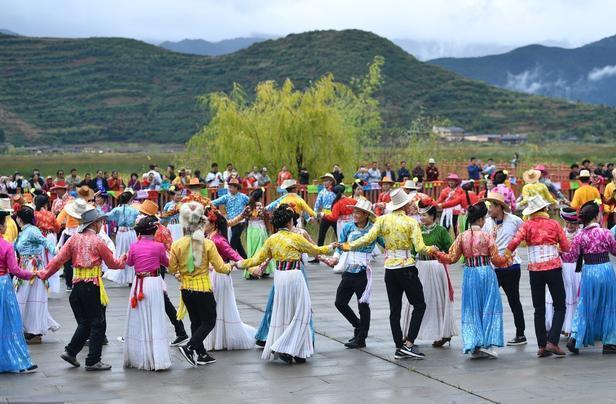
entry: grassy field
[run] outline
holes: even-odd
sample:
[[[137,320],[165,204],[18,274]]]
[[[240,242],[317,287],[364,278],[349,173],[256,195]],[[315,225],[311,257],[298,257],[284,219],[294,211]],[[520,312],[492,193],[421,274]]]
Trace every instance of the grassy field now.
[[[110,171],[116,169],[125,176],[133,172],[144,173],[149,164],[155,163],[164,168],[169,163],[181,166],[181,153],[162,151],[159,145],[151,145],[143,148],[142,152],[128,153],[88,153],[0,156],[0,175],[10,174],[17,170],[27,174],[34,168],[38,168],[46,175],[53,174],[60,168],[68,172],[72,168],[78,169],[79,173],[93,172],[99,169]],[[450,144],[438,146],[438,155],[440,160],[465,161],[472,155],[485,161],[489,158],[494,158],[496,162],[508,162],[516,151],[519,155],[522,162],[530,163],[549,162],[562,162],[568,164],[588,158],[595,162],[616,162],[616,144],[606,145],[561,143],[557,144],[534,145],[530,144],[522,145],[508,145],[488,144],[484,145],[464,144]],[[202,172],[206,173],[209,167],[193,167],[193,169],[201,168]],[[271,172],[278,168],[270,168]],[[428,156],[430,151],[425,151]],[[240,167],[240,171],[245,168]]]

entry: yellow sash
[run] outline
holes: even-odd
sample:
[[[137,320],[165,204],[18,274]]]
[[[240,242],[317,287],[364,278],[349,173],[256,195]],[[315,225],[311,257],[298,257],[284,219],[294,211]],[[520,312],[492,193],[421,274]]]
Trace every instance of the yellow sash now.
[[[109,298],[105,289],[102,277],[102,271],[100,266],[89,268],[74,268],[74,278],[83,280],[95,278],[97,279],[100,292],[100,301],[102,305],[107,306],[109,302]]]
[[[182,276],[180,289],[184,290],[189,290],[203,292],[211,292],[211,287],[209,277],[209,275],[206,271],[206,273],[194,276]],[[188,311],[180,295],[180,301],[177,314],[177,320],[182,320]]]

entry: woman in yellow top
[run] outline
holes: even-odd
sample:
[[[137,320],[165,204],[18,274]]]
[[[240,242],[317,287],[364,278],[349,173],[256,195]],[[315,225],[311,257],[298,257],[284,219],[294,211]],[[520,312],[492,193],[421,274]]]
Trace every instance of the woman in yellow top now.
[[[535,169],[524,171],[523,175],[524,185],[522,189],[522,201],[518,204],[518,208],[522,208],[526,206],[529,198],[538,195],[551,204],[556,204],[557,202],[549,191],[546,185],[540,182],[541,172]]]
[[[193,366],[210,364],[216,361],[206,352],[203,342],[216,324],[216,302],[212,290],[209,274],[209,267],[212,266],[216,272],[228,274],[232,269],[230,265],[225,263],[217,251],[215,244],[204,236],[203,229],[208,220],[204,213],[204,206],[196,202],[183,203],[180,209],[180,220],[185,236],[173,243],[170,253],[168,272],[175,274],[181,284],[181,294],[182,302],[178,316],[183,312],[182,305],[187,310],[191,323],[192,336],[187,345],[179,347],[180,354]]]
[[[305,279],[301,272],[302,262],[301,257],[303,253],[314,255],[325,254],[333,250],[333,245],[319,247],[311,243],[301,235],[293,232],[295,212],[291,206],[282,203],[273,213],[272,222],[277,232],[268,238],[261,249],[252,257],[237,263],[240,268],[248,268],[256,266],[270,258],[276,261],[276,270],[274,278],[274,290],[271,320],[262,358],[267,360],[278,357],[287,363],[303,363],[314,353],[312,334],[310,329],[311,313],[311,300]]]
[[[607,222],[607,228],[610,229],[616,225],[616,168],[612,172],[612,181],[606,185],[603,196],[604,204],[604,212],[608,215]]]

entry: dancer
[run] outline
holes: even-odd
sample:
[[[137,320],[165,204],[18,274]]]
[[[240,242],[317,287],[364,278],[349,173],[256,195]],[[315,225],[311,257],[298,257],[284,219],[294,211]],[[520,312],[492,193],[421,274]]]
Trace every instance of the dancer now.
[[[573,319],[578,303],[578,296],[581,278],[581,272],[576,272],[576,262],[567,258],[567,254],[565,253],[560,255],[563,262],[562,269],[565,292],[566,312],[561,334],[569,338],[571,331]],[[580,229],[579,221],[576,210],[568,207],[560,208],[560,217],[565,223],[564,231],[567,239],[571,242]],[[554,313],[553,300],[548,289],[546,292],[546,329],[551,330],[551,320]]]
[[[597,341],[602,341],[604,354],[616,354],[616,273],[608,255],[616,256],[616,237],[607,229],[602,229],[599,224],[600,211],[598,201],[590,201],[583,205],[579,212],[579,219],[583,226],[579,233],[574,236],[570,251],[562,257],[567,261],[577,261],[582,256],[583,262],[579,301],[573,322],[571,338],[566,344],[570,352],[577,354],[580,348],[592,345]]]
[[[333,257],[324,259],[325,263],[332,267],[341,267],[342,277],[336,293],[335,305],[338,310],[354,328],[354,336],[344,345],[349,349],[362,348],[366,346],[365,341],[368,335],[370,324],[370,298],[372,286],[372,271],[370,264],[373,260],[373,251],[377,242],[384,247],[384,240],[380,237],[376,241],[356,251],[343,252],[338,248]],[[339,243],[343,243],[356,240],[369,232],[373,225],[372,221],[375,217],[370,201],[362,199],[352,206],[353,222],[345,224],[339,238]],[[359,319],[349,305],[349,301],[355,293],[358,303]]]
[[[343,228],[348,223],[352,223],[353,219],[353,206],[357,203],[357,199],[344,196],[345,186],[340,184],[333,187],[332,190],[336,196],[332,204],[332,212],[327,214],[320,213],[320,218],[332,222],[336,222],[336,229],[337,237],[339,238]]]
[[[319,192],[317,196],[314,208],[314,211],[318,213],[322,213],[323,215],[331,213],[333,202],[336,196],[332,189],[335,184],[336,186],[336,180],[331,173],[327,173],[321,177],[321,179],[323,188]],[[324,244],[327,233],[330,227],[336,230],[336,222],[323,219],[320,222],[317,243],[318,247]],[[315,258],[309,262],[312,263],[318,263],[319,261]]]
[[[14,243],[17,238],[18,234],[18,229],[16,224],[11,215],[14,211],[12,207],[11,199],[7,197],[6,198],[2,197],[4,198],[0,198],[0,213],[8,213],[5,218],[5,231],[0,237],[1,238],[10,243]],[[3,194],[7,196],[9,195]]]
[[[448,253],[440,252],[436,254],[441,263],[455,263],[464,255],[465,261],[463,269],[462,291],[461,330],[464,354],[471,353],[471,358],[479,358],[484,357],[497,358],[498,354],[494,348],[504,346],[502,310],[502,304],[496,275],[490,263],[498,267],[507,267],[508,260],[498,254],[498,250],[494,240],[491,235],[481,230],[488,210],[483,201],[469,207],[468,212],[467,230],[457,236]]]
[[[192,201],[181,205],[180,210],[180,222],[182,226],[184,236],[172,244],[169,262],[169,272],[176,275],[180,282],[181,296],[181,301],[178,313],[178,320],[182,318],[187,310],[190,318],[192,335],[187,344],[178,348],[183,357],[193,366],[212,364],[217,360],[208,354],[203,343],[216,324],[216,303],[212,289],[209,273],[210,263],[216,272],[227,273],[231,272],[231,267],[223,261],[217,251],[214,243],[205,237],[203,230],[208,221],[205,215],[204,206],[197,202]]]
[[[165,267],[169,265],[169,261],[166,250],[163,244],[154,240],[154,235],[158,228],[158,220],[151,216],[146,216],[136,223],[135,230],[139,238],[129,249],[127,260],[127,265],[135,267],[135,277],[130,294],[124,336],[124,367],[132,367],[145,370],[163,370],[171,367],[166,323],[164,319],[165,301],[164,296],[166,287],[160,273],[161,266]]]
[[[386,207],[393,212],[379,217],[368,233],[356,240],[342,244],[342,249],[346,251],[355,250],[374,242],[379,236],[383,237],[386,249],[385,268],[385,281],[390,309],[389,317],[393,340],[396,347],[394,358],[399,359],[411,356],[422,360],[425,356],[414,343],[418,333],[426,307],[423,290],[413,256],[413,249],[420,254],[431,255],[435,248],[425,245],[417,221],[407,215],[410,209],[411,197],[400,188],[391,193],[392,200]],[[400,322],[403,295],[406,295],[409,302],[414,308],[407,334],[404,338]]]
[[[180,190],[176,190],[173,186],[167,191],[172,196],[172,200],[171,200],[164,205],[163,210],[161,217],[161,223],[167,227],[171,233],[173,241],[175,241],[179,239],[183,236],[182,232],[182,228],[179,222],[179,215],[178,206],[182,200],[183,194]]]
[[[54,214],[49,211],[49,197],[45,194],[36,196],[34,199],[35,209],[34,213],[36,226],[47,239],[50,244],[54,246],[54,251],[57,243],[57,235],[60,231],[60,227],[57,222]],[[48,284],[49,292],[53,294],[60,294],[60,282],[59,273],[57,273],[49,279]],[[42,255],[42,265],[44,268],[53,256],[46,248]]]
[[[487,193],[487,197],[480,201],[489,203],[488,216],[482,230],[491,235],[495,241],[500,255],[504,255],[508,244],[516,234],[523,222],[520,218],[510,213],[510,206],[511,201],[507,202],[505,195],[498,192],[492,191]],[[511,265],[504,267],[493,266],[497,277],[498,283],[505,293],[512,313],[516,330],[515,337],[507,342],[507,346],[515,346],[528,344],[525,335],[525,323],[523,310],[520,298],[519,286],[521,274],[521,259],[517,253],[513,253],[512,258]]]
[[[293,206],[295,211],[303,218],[308,217],[316,218],[318,216],[315,212],[305,201],[302,197],[297,194],[297,181],[292,179],[286,179],[279,188],[287,192],[275,201],[269,204],[266,209],[270,212],[283,203]]]
[[[314,353],[313,338],[310,325],[312,314],[310,297],[305,279],[300,270],[303,265],[301,258],[302,252],[317,256],[331,251],[333,245],[318,247],[308,241],[300,235],[292,232],[296,215],[293,209],[289,205],[283,204],[274,211],[272,222],[277,232],[268,238],[264,245],[254,257],[235,263],[239,268],[249,268],[260,264],[271,258],[277,260],[277,268],[274,278],[274,288],[271,320],[271,324],[262,356],[265,360],[279,358],[289,364],[293,362],[302,363]]]
[[[478,202],[479,198],[473,190],[474,186],[474,180],[470,180],[468,181],[462,181],[460,186],[461,192],[454,193],[453,197],[449,197],[443,202],[438,204],[438,207],[442,208],[445,215],[445,210],[450,208],[454,209],[454,215],[457,214],[457,227],[455,230],[455,235],[459,234],[466,229],[466,215],[468,207]]]
[[[220,274],[210,269],[210,278],[217,308],[216,324],[205,340],[205,347],[207,351],[218,350],[232,350],[251,349],[254,344],[255,329],[241,321],[240,315],[236,303],[232,277],[225,274]],[[227,222],[223,215],[215,208],[208,206],[205,210],[205,215],[208,219],[204,229],[207,238],[214,243],[219,254],[225,262],[234,261],[241,261],[242,257],[230,246],[226,238],[227,230]],[[259,268],[255,267],[252,271],[259,274]]]
[[[534,310],[534,325],[539,349],[537,353],[537,357],[546,357],[553,354],[559,357],[565,357],[565,353],[558,345],[565,317],[565,293],[562,270],[562,261],[560,257],[560,251],[567,252],[569,248],[569,242],[558,222],[548,217],[547,208],[550,204],[540,196],[532,196],[527,201],[527,206],[522,213],[530,218],[518,229],[516,234],[508,244],[505,256],[509,258],[522,241],[525,241],[528,247],[528,267],[530,280],[531,294]],[[553,302],[554,313],[551,322],[552,326],[548,335],[546,331],[546,284],[549,289]]]
[[[0,373],[8,372],[19,373],[30,373],[36,371],[37,365],[33,364],[30,355],[23,333],[24,329],[18,303],[12,285],[10,274],[17,278],[27,281],[35,277],[34,272],[23,270],[17,265],[15,251],[12,244],[0,237]],[[6,219],[10,214],[9,210],[0,211],[0,234],[6,230]]]
[[[494,185],[494,187],[491,191],[501,194],[504,198],[504,202],[509,206],[509,212],[515,212],[517,206],[516,203],[516,199],[515,195],[512,190],[508,187],[506,183],[508,178],[508,172],[505,170],[496,171],[492,177],[492,181]],[[489,190],[488,193],[489,196]]]
[[[136,235],[134,228],[136,220],[139,215],[139,211],[130,205],[131,201],[133,200],[134,194],[132,190],[126,190],[119,195],[117,202],[119,204],[106,215],[106,219],[115,222],[118,228],[115,240],[116,250],[114,255],[117,259],[129,251],[131,245],[136,241]],[[121,271],[109,271],[105,273],[104,278],[121,285],[130,284],[134,278],[134,268],[128,265]]]
[[[110,370],[111,366],[101,361],[102,346],[106,331],[106,325],[104,308],[109,302],[102,278],[101,262],[105,262],[109,269],[124,269],[126,256],[115,258],[112,252],[98,236],[105,218],[97,209],[91,207],[80,216],[80,223],[76,233],[69,238],[60,251],[50,262],[44,270],[39,273],[39,278],[43,280],[48,278],[56,272],[69,260],[73,262],[74,275],[72,280],[73,286],[69,299],[70,304],[77,323],[77,327],[61,358],[75,367],[79,367],[80,363],[75,356],[83,349],[87,339],[89,341],[89,352],[85,362],[85,369],[89,371],[99,371]]]
[[[59,324],[52,318],[48,310],[48,297],[46,283],[33,276],[28,282],[17,278],[15,284],[17,291],[17,297],[23,322],[26,340],[29,344],[41,342],[41,337],[50,331],[54,332],[60,328]],[[52,256],[55,252],[55,243],[47,239],[34,224],[34,211],[29,205],[23,205],[16,214],[16,219],[21,231],[15,243],[15,249],[19,256],[19,264],[22,270],[31,272],[35,274],[43,268],[43,255],[46,251]]]
[[[224,204],[227,214],[227,219],[230,221],[242,214],[244,208],[248,205],[249,201],[248,196],[240,192],[241,188],[241,183],[235,178],[233,178],[228,181],[228,193],[212,201],[212,203],[216,208]],[[244,221],[240,221],[239,223],[231,227],[230,243],[233,249],[237,251],[244,259],[247,256],[241,241],[241,235],[245,226]]]
[[[443,347],[446,343],[450,343],[452,337],[458,335],[458,328],[455,322],[453,312],[454,292],[449,276],[447,267],[436,260],[433,256],[422,254],[415,255],[419,279],[422,285],[426,306],[426,310],[416,339],[433,341],[432,346],[436,348]],[[418,212],[421,217],[421,230],[424,243],[428,246],[435,246],[442,251],[448,251],[452,243],[451,237],[447,229],[437,223],[437,203],[429,198],[418,201]],[[403,332],[408,333],[408,328],[412,314],[412,309],[409,303],[403,300],[402,313],[402,320]]]
[[[86,199],[78,198],[68,202],[63,208],[56,219],[57,223],[64,228],[59,238],[56,248],[59,249],[66,243],[71,236],[75,234],[79,225],[79,219],[84,212],[89,208]],[[66,291],[70,292],[72,289],[73,268],[72,263],[69,259],[64,265],[63,273],[64,275],[66,287]]]
[[[463,192],[459,185],[461,181],[457,174],[451,173],[445,179],[448,185],[442,190],[437,201],[440,204],[446,203],[453,200],[457,200],[458,198]],[[458,217],[461,212],[461,208],[459,205],[455,205],[443,210],[440,223],[442,225],[449,231],[453,226],[455,236],[458,236]]]
[[[529,199],[535,196],[540,196],[543,200],[552,204],[556,204],[557,202],[549,191],[546,185],[540,182],[541,172],[538,170],[532,169],[524,172],[523,175],[524,185],[522,189],[521,201],[518,204],[518,208],[523,208],[527,206],[529,202]]]
[[[613,169],[611,173],[612,177],[611,181],[607,184],[604,190],[603,197],[604,204],[603,206],[604,212],[607,217],[607,228],[611,229],[616,226],[616,169]]]
[[[580,209],[586,202],[597,200],[601,200],[601,195],[598,189],[591,184],[591,176],[589,170],[580,170],[579,177],[580,187],[575,190],[573,197],[571,201],[571,207],[576,209]]]
[[[394,182],[390,177],[384,176],[380,183],[382,191],[379,194],[377,202],[375,205],[375,214],[379,216],[390,212],[386,212],[385,208],[387,203],[391,202],[391,187],[393,186]]]
[[[263,190],[259,188],[251,192],[248,206],[249,212],[248,211],[247,242],[247,254],[248,258],[253,257],[263,245],[268,236],[266,221],[267,217],[261,201],[263,197]],[[268,277],[275,271],[275,263],[271,260],[265,268],[262,274],[263,277]],[[295,181],[293,180],[285,180],[281,187],[288,190],[291,189],[291,193],[286,195],[296,195],[294,190],[296,185],[289,187],[288,181]],[[244,270],[244,279],[256,279],[248,270]],[[312,211],[300,196],[296,197],[304,203],[306,208]]]

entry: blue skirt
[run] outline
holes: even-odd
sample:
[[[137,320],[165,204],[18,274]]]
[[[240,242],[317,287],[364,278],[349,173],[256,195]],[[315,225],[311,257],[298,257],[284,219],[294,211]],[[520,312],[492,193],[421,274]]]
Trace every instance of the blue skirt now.
[[[32,366],[29,350],[24,337],[24,331],[19,308],[10,276],[6,275],[0,276],[0,372],[18,372]]]
[[[269,295],[264,314],[259,326],[255,335],[255,340],[260,341],[266,341],[270,326],[275,289],[273,284],[272,286]],[[313,343],[315,338],[314,332],[313,320],[311,316],[310,323],[310,329],[312,333],[313,339]],[[301,270],[307,285],[308,282],[305,270],[302,263]]]
[[[463,274],[462,291],[461,335],[463,340],[463,353],[469,353],[480,347],[487,348],[493,346],[502,347],[504,343],[503,321],[502,314],[502,304],[496,275],[492,267],[488,266],[472,267],[465,266]]]
[[[594,345],[594,341],[600,341],[604,344],[616,344],[616,276],[613,265],[609,262],[595,265],[583,265],[580,289],[580,296],[572,327],[572,337],[576,339],[576,349],[583,346]]]

